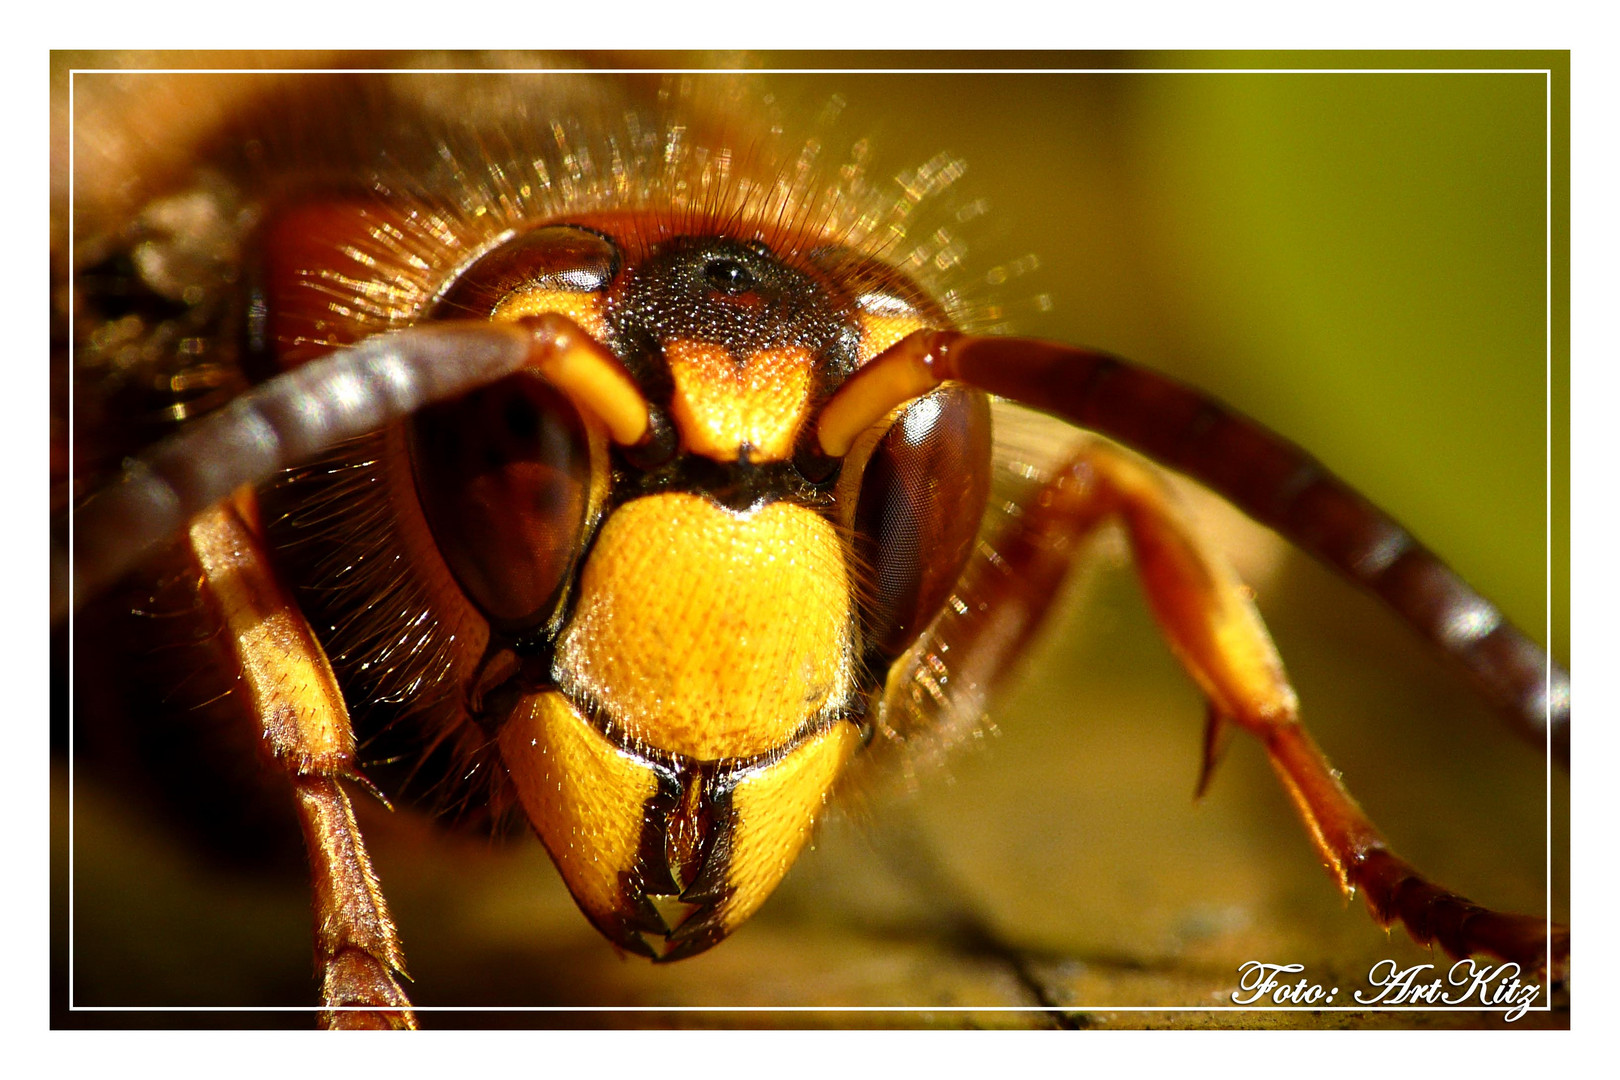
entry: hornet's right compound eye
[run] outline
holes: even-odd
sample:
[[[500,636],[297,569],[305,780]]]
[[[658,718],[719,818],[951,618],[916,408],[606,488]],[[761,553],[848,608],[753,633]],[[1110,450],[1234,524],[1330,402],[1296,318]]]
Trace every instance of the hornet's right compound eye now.
[[[571,314],[563,297],[605,293],[623,264],[619,250],[610,238],[592,229],[574,225],[548,225],[521,235],[482,256],[455,280],[434,309],[435,319],[500,317],[511,319],[548,310]]]
[[[516,374],[457,400],[424,408],[411,419],[409,444],[420,505],[439,550],[465,594],[496,629],[515,634],[533,630],[551,619],[585,535],[592,470],[589,438],[577,411],[565,396],[536,375]]]
[[[421,409],[409,423],[409,444],[419,501],[436,544],[465,594],[497,630],[518,634],[538,629],[554,615],[587,530],[593,469],[590,437],[578,411],[565,395],[533,373],[519,373],[455,400]],[[589,332],[600,333],[602,297],[623,265],[617,245],[601,233],[576,225],[549,225],[525,233],[483,256],[459,276],[434,309],[435,319],[483,318],[512,321],[553,311],[568,316]]]

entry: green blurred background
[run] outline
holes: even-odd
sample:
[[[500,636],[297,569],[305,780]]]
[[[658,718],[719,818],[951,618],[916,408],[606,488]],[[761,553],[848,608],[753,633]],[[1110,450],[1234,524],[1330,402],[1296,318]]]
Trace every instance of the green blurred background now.
[[[1279,73],[1159,70],[1246,67],[1422,68],[1547,66],[1554,55],[1357,54],[1075,56],[1076,64],[1130,64],[1128,74],[839,75],[825,84],[849,100],[848,126],[872,131],[881,152],[904,163],[947,149],[968,162],[967,189],[992,203],[987,237],[969,234],[974,268],[1005,264],[1028,252],[1039,256],[1039,273],[1003,289],[1023,332],[1107,348],[1202,386],[1303,444],[1411,526],[1539,640],[1547,634],[1547,407],[1552,401],[1553,536],[1567,538],[1568,320],[1554,309],[1549,387],[1549,209],[1552,239],[1551,284],[1561,305],[1567,297],[1567,136],[1548,138],[1549,118],[1567,133],[1567,108],[1549,101],[1548,78],[1537,73]],[[1567,656],[1567,540],[1553,543],[1553,648]],[[1050,294],[1051,315],[1017,311],[1018,290]]]

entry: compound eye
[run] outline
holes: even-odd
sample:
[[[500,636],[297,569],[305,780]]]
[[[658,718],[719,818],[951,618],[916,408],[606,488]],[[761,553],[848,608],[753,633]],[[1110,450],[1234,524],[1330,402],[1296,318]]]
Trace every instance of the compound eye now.
[[[500,632],[522,633],[547,623],[558,604],[586,527],[591,477],[590,444],[580,416],[564,396],[537,377],[519,373],[455,401],[421,409],[409,423],[409,444],[420,505],[438,548],[465,594]]]
[[[922,325],[940,327],[949,325],[949,320],[939,304],[904,273],[873,257],[840,245],[813,250],[808,257],[828,275],[848,297],[855,310],[866,320],[907,320]]]
[[[546,624],[556,609],[585,531],[592,472],[589,439],[581,418],[566,397],[534,375],[519,373],[453,401],[422,409],[410,420],[408,441],[419,502],[439,551],[467,597],[499,631],[520,634]],[[480,258],[462,273],[434,308],[433,318],[515,319],[552,310],[565,313],[590,330],[597,323],[600,294],[609,287],[622,266],[619,250],[609,237],[578,225],[548,225],[523,234]]]
[[[623,264],[618,248],[610,238],[579,225],[550,225],[528,232],[487,253],[463,272],[441,300],[434,313],[436,318],[485,318],[529,295],[598,293],[607,290]]]
[[[870,577],[863,592],[862,614],[869,657],[875,654],[886,664],[908,649],[937,616],[968,561],[989,496],[991,437],[988,400],[983,393],[948,384],[909,404],[878,442],[864,469],[854,519],[858,564],[867,567]]]

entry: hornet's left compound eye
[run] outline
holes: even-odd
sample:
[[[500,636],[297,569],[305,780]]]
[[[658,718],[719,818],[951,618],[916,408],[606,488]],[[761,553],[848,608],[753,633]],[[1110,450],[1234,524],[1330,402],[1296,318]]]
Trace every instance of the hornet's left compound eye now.
[[[854,560],[866,577],[859,592],[865,659],[871,671],[884,671],[917,640],[941,610],[969,560],[989,496],[991,429],[988,400],[982,392],[954,384],[937,388],[897,410],[866,456],[857,451],[846,468],[840,498],[853,502]],[[859,362],[864,365],[914,331],[949,324],[944,310],[902,272],[860,252],[835,245],[812,253],[812,260],[835,281],[857,316],[861,330]]]
[[[990,421],[987,399],[981,394],[955,385],[942,387],[904,408],[874,448],[864,470],[854,519],[857,560],[872,575],[863,594],[862,612],[868,659],[884,667],[911,646],[937,615],[968,562],[989,495]]]

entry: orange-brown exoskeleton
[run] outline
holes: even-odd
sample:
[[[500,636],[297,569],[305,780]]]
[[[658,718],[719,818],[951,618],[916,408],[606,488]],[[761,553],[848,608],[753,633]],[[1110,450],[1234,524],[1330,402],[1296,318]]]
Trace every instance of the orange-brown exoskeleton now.
[[[644,101],[598,100],[595,83],[489,76],[443,81],[357,77],[272,92],[214,134],[202,166],[140,190],[131,224],[76,236],[79,370],[103,373],[76,415],[82,440],[136,396],[164,395],[180,429],[131,458],[88,453],[71,557],[74,603],[96,599],[146,564],[149,619],[167,618],[224,673],[225,707],[251,726],[273,772],[289,780],[315,881],[317,957],[327,1024],[415,1024],[402,979],[406,959],[344,785],[373,771],[350,717],[383,706],[385,735],[414,731],[413,761],[438,760],[454,798],[515,806],[544,845],[581,912],[617,949],[669,962],[714,948],[762,907],[803,850],[835,792],[941,729],[969,726],[1049,613],[1081,542],[1105,524],[1122,525],[1154,617],[1208,706],[1202,789],[1231,728],[1256,736],[1332,877],[1418,941],[1557,973],[1567,959],[1567,930],[1541,917],[1499,914],[1433,883],[1392,852],[1301,724],[1299,701],[1249,593],[1142,455],[1202,483],[1376,595],[1468,670],[1489,701],[1567,760],[1568,677],[1422,545],[1301,450],[1198,392],[1102,352],[978,332],[973,305],[938,277],[959,255],[952,238],[917,239],[915,217],[961,170],[942,158],[886,184],[863,171],[861,149],[842,161],[741,121],[752,93],[705,77],[646,84]],[[1010,402],[1092,433],[1030,476],[1008,510],[992,506],[994,428]],[[345,107],[296,129],[282,119],[330,93]]]

